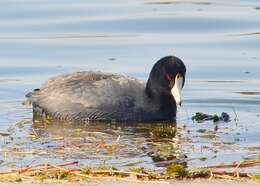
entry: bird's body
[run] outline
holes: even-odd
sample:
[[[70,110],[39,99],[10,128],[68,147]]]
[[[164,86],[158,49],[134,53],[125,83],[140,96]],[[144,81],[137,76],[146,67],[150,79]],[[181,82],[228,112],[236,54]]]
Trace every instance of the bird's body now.
[[[33,106],[34,114],[41,115],[47,115],[57,119],[65,120],[90,121],[155,121],[174,120],[176,113],[176,104],[173,97],[164,92],[158,96],[144,82],[135,78],[124,75],[96,72],[75,72],[58,76],[49,80],[43,85],[41,89],[35,89],[34,92],[27,94],[28,100]]]
[[[142,120],[146,120],[146,115],[156,111],[156,105],[150,105],[147,97],[145,94],[145,83],[135,78],[122,75],[109,74],[92,72],[75,72],[77,73],[66,74],[51,79],[46,82],[40,90],[37,90],[29,96],[33,104],[33,107],[37,110],[41,110],[47,114],[59,119],[71,119],[87,121],[94,120],[105,121],[118,120],[116,121]],[[144,110],[148,108],[150,110]]]

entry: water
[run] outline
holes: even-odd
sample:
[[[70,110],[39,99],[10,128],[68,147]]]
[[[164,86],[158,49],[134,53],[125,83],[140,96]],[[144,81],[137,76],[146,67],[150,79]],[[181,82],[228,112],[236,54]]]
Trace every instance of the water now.
[[[256,0],[180,1],[119,0],[103,1],[58,0],[32,1],[28,0],[22,1],[18,0],[8,1],[2,0],[0,5],[0,121],[2,133],[10,133],[11,137],[1,136],[1,170],[12,167],[23,166],[49,161],[55,163],[66,161],[78,160],[83,165],[96,165],[104,163],[122,168],[128,167],[131,163],[137,166],[159,169],[172,161],[187,161],[188,167],[197,167],[258,158],[259,153],[260,129],[259,105],[260,101],[260,75],[259,71],[260,49],[260,2]],[[178,113],[178,137],[174,142],[154,140],[154,128],[140,125],[134,126],[90,126],[74,125],[57,123],[44,126],[32,124],[32,114],[31,109],[21,105],[25,94],[41,85],[44,81],[53,76],[68,72],[87,70],[97,70],[128,74],[146,80],[151,67],[157,60],[166,55],[176,55],[184,61],[187,67],[187,80],[183,93],[183,106]],[[197,112],[202,112],[210,114],[220,114],[224,111],[230,114],[232,122],[213,124],[213,122],[195,123],[189,118]],[[198,129],[205,129],[214,134],[215,138],[206,138]],[[13,153],[17,149],[28,151],[37,150],[29,155]],[[28,120],[21,128],[17,127],[12,128],[17,121]],[[245,171],[260,172],[258,167],[246,169]],[[82,143],[84,148],[79,148],[72,143]],[[100,150],[92,150],[99,145]],[[218,130],[214,132],[217,124]]]

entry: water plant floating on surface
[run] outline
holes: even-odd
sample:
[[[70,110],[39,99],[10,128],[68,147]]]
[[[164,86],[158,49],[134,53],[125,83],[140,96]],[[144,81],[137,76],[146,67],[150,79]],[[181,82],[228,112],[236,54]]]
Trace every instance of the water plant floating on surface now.
[[[227,112],[222,112],[220,116],[216,115],[217,114],[211,115],[200,112],[197,112],[193,117],[192,115],[192,120],[194,120],[200,123],[205,121],[212,120],[213,120],[213,122],[223,121],[224,122],[228,122],[230,121],[230,117],[229,114],[225,113]]]

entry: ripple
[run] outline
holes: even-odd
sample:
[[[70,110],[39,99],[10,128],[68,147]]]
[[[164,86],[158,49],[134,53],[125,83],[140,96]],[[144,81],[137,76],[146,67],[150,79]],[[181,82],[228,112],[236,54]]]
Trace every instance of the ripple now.
[[[243,95],[249,95],[253,96],[254,95],[260,95],[260,92],[246,91],[242,91],[244,92],[235,92],[235,93]]]
[[[213,4],[212,2],[208,2],[202,1],[201,2],[197,1],[196,2],[192,1],[184,1],[186,2],[182,1],[148,1],[150,2],[146,2],[143,4],[148,4],[159,5],[163,5],[176,4],[180,4],[187,3],[201,5],[209,5]]]
[[[41,34],[37,35],[33,34],[25,35],[14,34],[2,35],[0,36],[0,40],[23,40],[27,39],[31,40],[36,39],[72,39],[91,38],[120,38],[125,37],[123,38],[134,37],[142,36],[139,34],[62,34],[56,33],[58,34],[44,34],[46,35]]]
[[[245,99],[226,99],[210,98],[203,98],[199,99],[186,99],[183,101],[188,103],[205,104],[210,104],[212,106],[216,106],[216,104],[222,104],[226,106],[228,106],[230,104],[235,105],[239,105],[243,104],[246,108],[246,105],[258,105],[260,104],[260,100],[254,99],[247,100]]]
[[[247,81],[233,80],[210,80],[205,82],[214,83],[244,83]]]

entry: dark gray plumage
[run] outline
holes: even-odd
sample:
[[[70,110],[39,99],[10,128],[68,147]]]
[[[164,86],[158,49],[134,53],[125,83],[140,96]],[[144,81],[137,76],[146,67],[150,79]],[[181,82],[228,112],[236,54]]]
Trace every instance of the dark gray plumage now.
[[[172,96],[167,94],[166,97],[170,97],[170,103],[166,103],[166,105],[170,104],[169,111],[163,107],[165,99],[157,96],[160,92],[161,87],[158,87],[158,90],[153,90],[149,92],[149,85],[135,78],[123,75],[113,74],[98,72],[77,72],[75,73],[67,74],[56,77],[49,80],[43,85],[41,89],[35,89],[34,92],[27,94],[28,99],[26,103],[32,103],[34,114],[41,115],[47,115],[54,118],[63,120],[94,121],[156,121],[171,120],[175,118],[176,112],[176,104]],[[180,61],[183,67],[185,68],[184,64],[177,58],[171,56],[161,59],[163,63],[175,63]],[[175,69],[170,74],[174,76],[182,71]],[[162,81],[160,77],[152,77]],[[168,82],[167,85],[169,90],[169,84],[173,82]],[[163,90],[161,94],[165,94],[165,90]],[[162,70],[162,77],[164,76],[164,72]],[[168,80],[164,78],[163,81],[170,81]],[[181,72],[185,77],[185,72]]]

